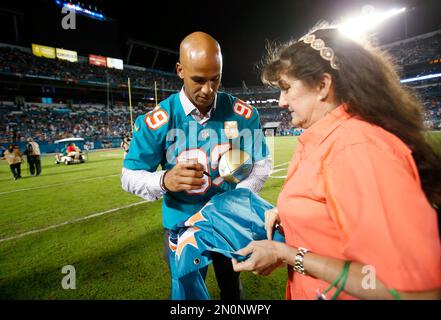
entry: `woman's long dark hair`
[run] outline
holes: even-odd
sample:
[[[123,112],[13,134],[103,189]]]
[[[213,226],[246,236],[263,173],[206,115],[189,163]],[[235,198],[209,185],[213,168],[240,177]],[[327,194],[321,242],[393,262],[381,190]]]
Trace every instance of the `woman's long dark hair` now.
[[[389,55],[367,43],[360,44],[344,36],[335,28],[322,28],[312,32],[316,37],[322,39],[327,47],[332,48],[338,60],[339,66],[338,70],[331,68],[330,62],[321,57],[319,51],[312,49],[310,45],[302,41],[290,42],[270,52],[262,72],[263,83],[276,84],[282,72],[301,81],[305,84],[311,86],[316,86],[325,72],[331,74],[336,96],[338,102],[347,104],[349,113],[375,125],[379,126],[400,138],[411,150],[419,171],[424,192],[431,203],[439,208],[441,207],[441,155],[437,154],[425,138],[425,129],[423,123],[423,110],[421,105],[413,92],[400,84],[399,77]]]

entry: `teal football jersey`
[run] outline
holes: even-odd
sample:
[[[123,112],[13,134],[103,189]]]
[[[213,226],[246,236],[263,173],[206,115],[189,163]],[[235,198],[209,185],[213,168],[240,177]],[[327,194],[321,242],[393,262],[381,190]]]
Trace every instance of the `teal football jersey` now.
[[[174,94],[160,103],[156,108],[145,115],[140,116],[135,120],[133,137],[131,141],[129,152],[124,161],[124,167],[133,170],[145,170],[151,172],[156,171],[160,164],[163,170],[170,170],[180,161],[200,162],[211,177],[204,175],[204,184],[200,189],[180,192],[167,192],[163,198],[163,224],[164,228],[170,228],[177,223],[187,219],[202,208],[214,195],[235,189],[236,184],[225,181],[219,176],[218,167],[220,156],[231,148],[239,148],[249,153],[254,161],[258,161],[268,156],[269,152],[261,127],[258,111],[237,98],[222,92],[218,92],[217,97],[216,107],[208,121],[201,126],[190,114],[186,115],[178,94]]]

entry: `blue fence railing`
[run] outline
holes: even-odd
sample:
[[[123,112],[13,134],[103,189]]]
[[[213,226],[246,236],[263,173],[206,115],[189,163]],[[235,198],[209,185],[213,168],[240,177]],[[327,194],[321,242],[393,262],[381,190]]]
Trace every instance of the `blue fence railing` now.
[[[86,149],[83,147],[86,143],[90,144],[90,150],[108,148],[116,148],[120,146],[122,139],[118,137],[111,137],[113,138],[108,138],[100,140],[93,140],[95,141],[85,139],[84,141],[75,141],[75,144],[82,150]],[[62,144],[56,144],[52,142],[42,141],[36,141],[39,145],[41,154],[48,153],[53,153],[58,152],[66,145]],[[27,142],[13,142],[14,145],[18,145],[20,150],[23,152],[26,148]],[[0,143],[3,147],[7,148],[10,143]]]

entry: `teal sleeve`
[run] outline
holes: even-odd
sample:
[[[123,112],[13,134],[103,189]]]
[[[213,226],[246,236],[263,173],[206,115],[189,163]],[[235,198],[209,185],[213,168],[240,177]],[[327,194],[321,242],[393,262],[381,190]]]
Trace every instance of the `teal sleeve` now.
[[[142,115],[137,118],[135,122],[133,136],[129,147],[129,151],[124,160],[124,167],[133,170],[145,170],[151,172],[156,171],[163,158],[164,154],[165,139],[167,131],[167,124],[156,130],[152,130],[146,125],[145,120],[146,115]]]

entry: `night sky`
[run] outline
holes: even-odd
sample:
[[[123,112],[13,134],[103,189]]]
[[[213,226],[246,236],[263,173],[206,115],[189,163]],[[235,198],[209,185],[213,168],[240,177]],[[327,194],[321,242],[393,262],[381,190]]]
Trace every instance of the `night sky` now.
[[[356,0],[314,0],[300,1],[290,0],[254,1],[161,1],[129,0],[119,1],[91,0],[87,3],[96,3],[112,21],[104,22],[77,16],[77,30],[62,30],[61,25],[61,11],[52,0],[1,0],[0,8],[13,9],[24,14],[19,20],[19,45],[28,46],[33,42],[76,50],[82,55],[92,53],[121,58],[126,61],[128,48],[125,41],[130,38],[177,50],[182,38],[192,31],[204,31],[211,34],[220,42],[224,57],[223,85],[227,87],[240,86],[243,79],[248,86],[260,84],[256,66],[264,54],[266,41],[286,41],[292,37],[298,38],[308,31],[315,23],[321,20],[334,21],[351,14],[360,14],[362,7],[367,4],[373,5],[377,10],[407,7],[406,15],[396,17],[381,25],[379,32],[380,43],[386,43],[404,38],[407,22],[407,36],[411,36],[436,30],[441,28],[441,0],[431,0],[362,1]],[[2,11],[0,15],[0,41],[14,44],[16,40],[11,15]],[[132,53],[130,64],[150,67],[154,52],[137,48]],[[155,67],[172,72],[176,58],[172,55],[161,54]],[[33,4],[32,9],[25,4]]]

